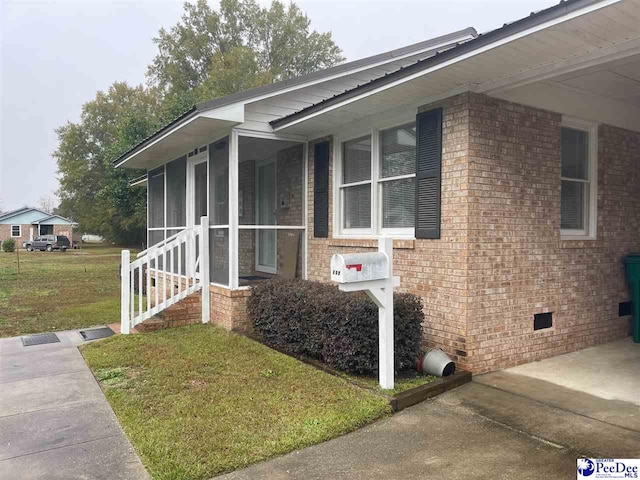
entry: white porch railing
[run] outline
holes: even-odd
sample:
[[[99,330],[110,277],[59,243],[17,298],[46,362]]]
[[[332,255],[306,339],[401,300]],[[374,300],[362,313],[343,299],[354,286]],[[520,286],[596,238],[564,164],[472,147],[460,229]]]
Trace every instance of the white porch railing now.
[[[141,252],[133,262],[130,261],[130,251],[122,250],[121,281],[121,333],[128,334],[132,328],[199,290],[208,294],[202,294],[202,323],[208,323],[210,314],[208,289],[209,281],[209,232],[208,217],[201,217],[200,225],[190,227]],[[155,286],[152,296],[152,278]]]

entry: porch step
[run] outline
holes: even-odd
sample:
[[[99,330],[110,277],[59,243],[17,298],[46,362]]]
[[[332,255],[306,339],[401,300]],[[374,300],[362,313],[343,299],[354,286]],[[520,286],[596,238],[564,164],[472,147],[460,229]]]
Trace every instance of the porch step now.
[[[167,327],[167,321],[161,317],[162,313],[161,311],[160,313],[144,321],[136,326],[136,330],[140,332],[147,333],[163,329]]]
[[[524,377],[509,384],[504,383],[500,386],[483,384],[482,375],[470,383],[439,396],[436,401],[472,412],[484,418],[561,448],[566,448],[574,452],[577,457],[583,456],[593,458],[636,458],[640,457],[640,421],[636,407],[635,415],[631,413],[631,407],[625,403],[601,399],[556,385],[541,385],[549,382]],[[590,405],[591,412],[580,413],[569,410],[564,402],[558,402],[559,397],[573,398],[577,404]],[[610,422],[616,415],[627,417],[628,423],[624,427]],[[610,412],[606,421],[594,417],[603,409],[605,404]],[[536,398],[531,392],[549,392],[553,389],[555,393],[549,393],[550,398],[556,399]],[[518,388],[511,386],[519,382]],[[502,388],[508,388],[513,391],[507,391]]]

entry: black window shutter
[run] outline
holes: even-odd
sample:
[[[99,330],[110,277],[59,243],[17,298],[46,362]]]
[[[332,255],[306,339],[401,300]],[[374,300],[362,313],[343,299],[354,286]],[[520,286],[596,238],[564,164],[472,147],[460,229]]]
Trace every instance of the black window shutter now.
[[[327,238],[329,231],[329,141],[323,141],[314,145],[314,237],[319,238]]]
[[[441,175],[442,153],[442,108],[437,108],[417,115],[416,120],[417,129],[416,156],[416,204],[415,237],[423,239],[440,239],[441,205]]]

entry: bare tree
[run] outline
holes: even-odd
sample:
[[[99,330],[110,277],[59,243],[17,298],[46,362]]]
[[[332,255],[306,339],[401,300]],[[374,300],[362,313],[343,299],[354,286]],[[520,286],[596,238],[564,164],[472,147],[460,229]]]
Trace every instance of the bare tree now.
[[[41,197],[38,204],[39,208],[48,213],[52,213],[57,206],[57,203],[55,199],[51,196],[45,196]]]

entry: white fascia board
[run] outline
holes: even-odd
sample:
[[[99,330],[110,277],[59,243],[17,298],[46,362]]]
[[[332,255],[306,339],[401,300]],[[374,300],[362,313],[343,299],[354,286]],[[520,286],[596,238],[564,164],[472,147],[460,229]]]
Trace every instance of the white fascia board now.
[[[191,123],[197,119],[204,118],[216,119],[225,121],[236,122],[240,124],[244,123],[244,105],[239,104],[236,104],[225,107],[221,107],[204,112],[195,114],[185,122],[178,124],[133,154],[126,159],[116,164],[114,168],[118,168],[148,149]]]
[[[147,183],[148,179],[146,177],[131,183],[130,182],[129,186],[136,186],[141,185],[145,183]]]
[[[274,129],[275,132],[292,126],[296,124],[354,102],[376,94],[394,87],[429,74],[496,48],[519,39],[561,23],[565,22],[608,6],[618,3],[623,0],[603,0],[603,1],[572,12],[516,33],[492,43],[466,53],[411,75],[402,78],[374,89],[344,100],[319,111],[315,112]]]

